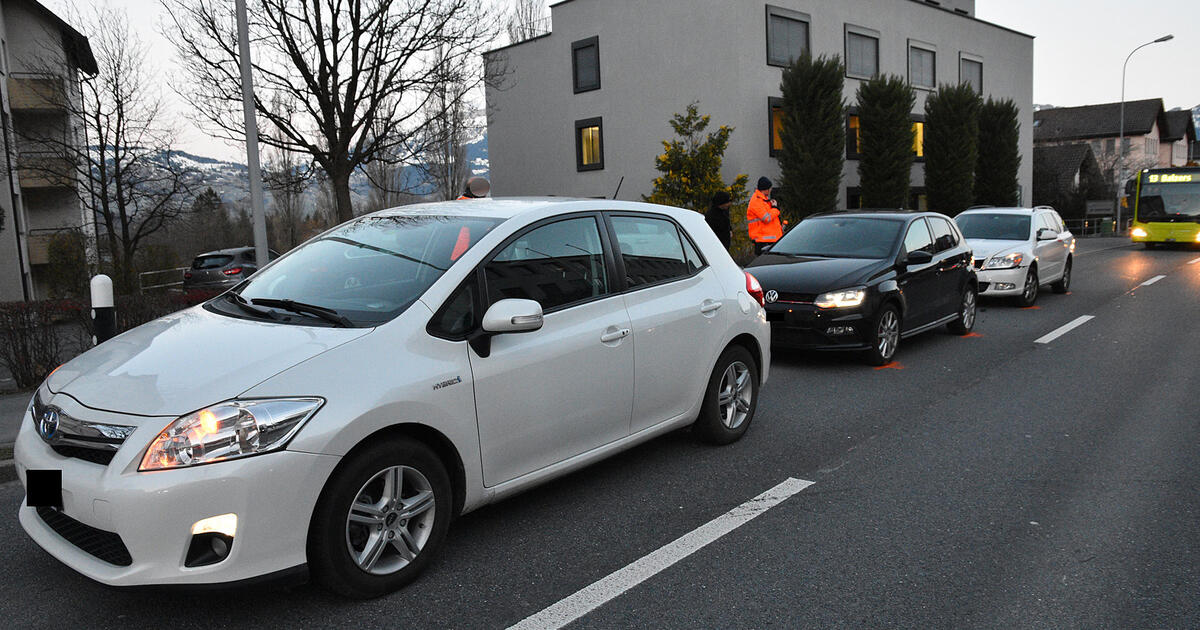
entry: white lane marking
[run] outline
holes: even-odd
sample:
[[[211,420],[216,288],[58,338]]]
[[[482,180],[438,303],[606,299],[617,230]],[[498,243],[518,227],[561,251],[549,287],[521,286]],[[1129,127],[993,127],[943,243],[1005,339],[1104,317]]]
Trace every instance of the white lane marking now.
[[[1196,259],[1189,261],[1190,262],[1186,263],[1190,265],[1200,263],[1200,258],[1196,258]]]
[[[1167,276],[1163,275],[1158,275],[1142,283],[1138,286],[1148,286],[1153,284],[1161,280]]]
[[[508,630],[559,629],[569,624],[751,520],[815,483],[811,481],[790,478],[776,486],[643,557],[512,626]]]
[[[1042,337],[1036,340],[1034,343],[1047,344],[1076,328],[1095,318],[1090,315],[1084,315]]]

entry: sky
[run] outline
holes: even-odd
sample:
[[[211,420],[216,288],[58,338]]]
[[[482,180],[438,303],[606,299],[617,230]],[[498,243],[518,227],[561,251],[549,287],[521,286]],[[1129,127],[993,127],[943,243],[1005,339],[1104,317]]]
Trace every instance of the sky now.
[[[1129,62],[1126,90],[1127,100],[1161,97],[1167,109],[1200,106],[1200,70],[1194,60],[1200,48],[1197,0],[976,0],[976,17],[1034,36],[1034,103],[1067,106],[1119,101],[1121,94],[1121,69],[1126,56],[1137,46],[1167,34],[1176,35],[1174,40],[1142,49]],[[127,8],[132,29],[148,44],[163,90],[179,113],[185,109],[171,91],[167,78],[177,73],[174,49],[158,31],[165,15],[157,0],[106,0],[114,6]],[[180,116],[179,148],[204,156],[244,161],[244,149],[210,137],[200,127]],[[63,0],[42,0],[49,7],[62,15]],[[83,8],[100,0],[73,0]],[[882,3],[902,0],[874,0]]]

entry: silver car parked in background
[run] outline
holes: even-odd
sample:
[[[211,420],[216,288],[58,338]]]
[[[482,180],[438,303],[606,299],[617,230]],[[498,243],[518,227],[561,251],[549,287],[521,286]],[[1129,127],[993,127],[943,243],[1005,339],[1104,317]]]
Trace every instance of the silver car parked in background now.
[[[1023,307],[1033,306],[1042,285],[1049,284],[1056,293],[1065,293],[1069,290],[1076,238],[1064,225],[1058,213],[1048,205],[1032,208],[974,208],[959,214],[955,220],[972,248],[979,281],[979,295],[983,297],[1012,297]]]

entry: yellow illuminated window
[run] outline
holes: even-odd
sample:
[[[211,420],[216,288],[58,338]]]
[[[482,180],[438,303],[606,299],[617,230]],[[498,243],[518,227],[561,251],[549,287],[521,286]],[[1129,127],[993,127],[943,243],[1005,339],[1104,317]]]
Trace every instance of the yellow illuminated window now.
[[[925,123],[921,122],[913,122],[912,127],[914,136],[913,147],[913,152],[916,157],[924,157],[924,132]]]
[[[781,136],[783,124],[783,110],[779,107],[771,107],[771,114],[772,140],[772,151],[778,151],[782,149],[782,140]]]
[[[601,164],[600,130],[600,126],[589,126],[580,128],[581,166],[592,166]]]
[[[860,125],[859,116],[851,114],[848,119],[848,134],[853,138],[854,153],[861,154],[862,150],[861,144]]]

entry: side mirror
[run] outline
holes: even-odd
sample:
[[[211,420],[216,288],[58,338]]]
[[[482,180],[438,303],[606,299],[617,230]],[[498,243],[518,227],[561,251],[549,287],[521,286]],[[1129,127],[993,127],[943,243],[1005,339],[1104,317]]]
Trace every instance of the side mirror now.
[[[543,312],[539,303],[533,300],[521,299],[505,299],[492,304],[483,317],[482,326],[483,331],[494,334],[514,333],[535,331],[541,328],[543,324]]]
[[[918,265],[930,263],[933,259],[933,256],[930,252],[922,250],[919,250],[908,253],[903,262],[907,265]]]
[[[1040,228],[1037,233],[1037,240],[1044,241],[1053,240],[1057,238],[1058,234],[1057,232],[1049,228]]]

